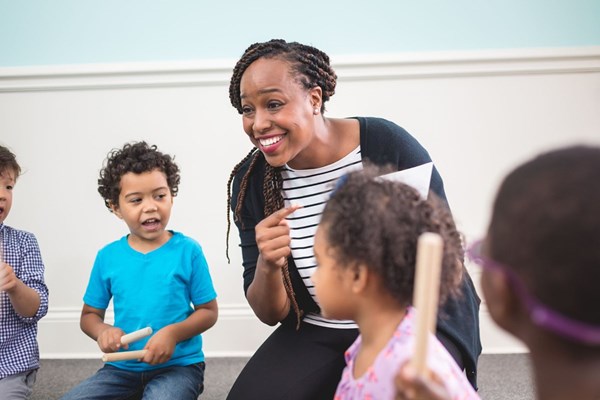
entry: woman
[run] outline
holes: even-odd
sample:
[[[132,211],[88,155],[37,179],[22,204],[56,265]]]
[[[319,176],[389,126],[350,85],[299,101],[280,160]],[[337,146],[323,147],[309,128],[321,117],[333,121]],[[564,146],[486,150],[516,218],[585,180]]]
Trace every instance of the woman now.
[[[357,337],[356,325],[351,321],[328,320],[320,315],[310,277],[316,266],[312,247],[314,234],[324,205],[338,178],[350,171],[361,167],[366,160],[379,165],[391,164],[399,170],[430,163],[431,159],[425,149],[402,128],[385,119],[362,117],[343,119],[324,117],[325,104],[334,93],[337,78],[325,53],[313,47],[281,40],[252,44],[235,66],[230,84],[230,101],[242,116],[244,130],[255,147],[233,170],[228,185],[228,206],[233,210],[235,223],[239,231],[243,256],[244,286],[249,304],[261,321],[270,325],[281,324],[251,358],[231,389],[228,399],[332,399],[345,364],[343,353]],[[446,316],[438,320],[438,337],[465,371],[475,387],[477,357],[481,351],[478,322],[479,300],[469,277],[465,270],[460,301],[449,302],[441,311]],[[434,166],[429,188],[445,200],[442,180]]]

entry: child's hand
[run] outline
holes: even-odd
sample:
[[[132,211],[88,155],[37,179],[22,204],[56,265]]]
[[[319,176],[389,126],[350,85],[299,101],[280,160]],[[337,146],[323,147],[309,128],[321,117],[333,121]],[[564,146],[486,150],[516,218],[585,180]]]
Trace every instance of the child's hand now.
[[[141,361],[154,365],[167,362],[171,357],[175,349],[176,343],[174,335],[170,333],[169,326],[160,329],[156,334],[155,333],[147,343],[145,347],[148,351],[142,359]]]
[[[0,290],[9,293],[16,288],[19,281],[15,274],[13,269],[10,265],[6,263],[0,262]]]
[[[122,345],[121,342],[121,337],[126,333],[118,327],[109,327],[101,332],[98,337],[97,342],[100,348],[104,353],[108,353],[115,352],[121,349],[128,349],[128,344]]]
[[[449,400],[451,397],[443,383],[440,377],[432,372],[431,378],[418,376],[412,368],[407,363],[402,366],[396,376],[395,382],[396,386],[396,400]]]

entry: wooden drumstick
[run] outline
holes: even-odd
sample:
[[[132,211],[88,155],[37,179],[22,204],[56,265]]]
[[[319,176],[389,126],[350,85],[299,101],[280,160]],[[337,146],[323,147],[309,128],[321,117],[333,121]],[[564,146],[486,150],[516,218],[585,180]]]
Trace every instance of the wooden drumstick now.
[[[122,336],[120,340],[121,344],[123,345],[131,343],[141,339],[152,334],[152,332],[153,332],[151,327],[146,327]]]
[[[102,359],[103,362],[110,362],[130,360],[140,359],[144,357],[144,356],[148,350],[136,350],[134,351],[124,351],[112,353],[107,353],[103,354]]]
[[[426,232],[419,237],[417,248],[415,279],[415,287],[413,301],[414,306],[416,310],[415,351],[412,361],[412,365],[417,375],[424,376],[427,370],[427,355],[429,335],[435,332],[439,293],[440,278],[443,247],[443,240],[439,234]]]

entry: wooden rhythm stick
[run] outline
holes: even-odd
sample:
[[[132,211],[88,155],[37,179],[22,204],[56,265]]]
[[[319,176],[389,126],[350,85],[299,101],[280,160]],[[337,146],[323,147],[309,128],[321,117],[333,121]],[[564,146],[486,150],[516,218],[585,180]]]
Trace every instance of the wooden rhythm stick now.
[[[424,376],[427,370],[427,354],[429,338],[430,334],[435,333],[439,293],[441,267],[443,247],[443,241],[440,235],[428,232],[422,234],[419,238],[417,247],[415,281],[415,287],[413,301],[414,306],[416,310],[415,351],[412,361],[412,365],[417,375]]]
[[[131,343],[141,339],[152,334],[152,332],[153,332],[151,327],[146,327],[122,336],[120,341],[123,345]]]
[[[133,351],[126,351],[111,353],[105,353],[102,357],[102,362],[109,362],[120,361],[140,359],[144,357],[144,356],[148,350],[137,350]]]
[[[146,354],[147,350],[137,350],[135,351],[124,351],[112,353],[107,353],[103,354],[102,359],[103,362],[111,362],[118,361],[133,360],[142,358]],[[152,327],[147,327],[122,336],[120,341],[123,345],[131,343],[141,339],[152,334]]]

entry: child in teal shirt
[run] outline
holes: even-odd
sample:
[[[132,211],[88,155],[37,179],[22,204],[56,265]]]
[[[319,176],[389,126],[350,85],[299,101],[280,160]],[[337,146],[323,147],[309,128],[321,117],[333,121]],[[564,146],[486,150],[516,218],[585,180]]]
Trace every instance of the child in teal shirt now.
[[[170,156],[143,142],[124,145],[122,149],[111,152],[100,174],[99,191],[109,209],[127,224],[130,233],[100,250],[97,255],[85,294],[80,326],[88,336],[97,341],[101,350],[106,353],[124,350],[148,350],[141,359],[108,363],[94,375],[71,390],[62,399],[103,399],[126,398],[143,395],[143,399],[197,399],[203,389],[204,365],[201,334],[215,324],[218,312],[216,295],[202,249],[196,241],[180,233],[166,229],[179,182],[179,169]],[[152,336],[127,345],[120,345],[122,335],[150,326],[154,332]],[[105,312],[111,298],[114,306],[114,326],[104,323]]]

